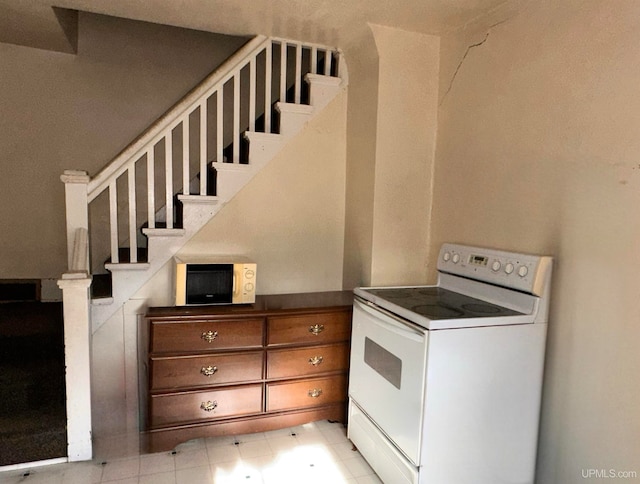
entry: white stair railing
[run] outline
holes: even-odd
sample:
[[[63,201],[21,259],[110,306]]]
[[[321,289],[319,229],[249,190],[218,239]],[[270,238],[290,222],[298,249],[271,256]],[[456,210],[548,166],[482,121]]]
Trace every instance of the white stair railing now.
[[[325,46],[258,36],[247,43],[117,156],[98,174],[86,182],[86,191],[78,202],[85,205],[80,217],[88,217],[88,205],[105,192],[108,199],[109,240],[111,263],[122,263],[119,246],[128,241],[128,263],[138,263],[138,231],[145,221],[152,230],[162,222],[167,229],[174,229],[178,222],[174,216],[174,194],[179,193],[209,198],[217,192],[210,177],[209,168],[223,162],[241,164],[249,162],[241,158],[241,133],[246,130],[270,133],[274,130],[273,106],[277,101],[301,103],[303,95],[305,73],[338,76],[341,67],[340,52]],[[73,234],[76,229],[89,227],[89,220],[74,220],[73,201],[67,200],[67,234]],[[199,183],[195,189],[193,181],[199,176]],[[156,219],[158,212],[164,220]]]

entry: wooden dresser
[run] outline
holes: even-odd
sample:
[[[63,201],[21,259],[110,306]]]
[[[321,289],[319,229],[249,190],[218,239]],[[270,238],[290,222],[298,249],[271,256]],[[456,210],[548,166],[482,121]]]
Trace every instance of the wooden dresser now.
[[[195,438],[266,431],[324,419],[345,421],[352,307],[352,291],[257,296],[253,305],[150,308],[146,316],[147,352],[144,356],[147,394],[145,398],[147,405],[142,443],[143,451],[156,452],[172,449],[179,443]]]

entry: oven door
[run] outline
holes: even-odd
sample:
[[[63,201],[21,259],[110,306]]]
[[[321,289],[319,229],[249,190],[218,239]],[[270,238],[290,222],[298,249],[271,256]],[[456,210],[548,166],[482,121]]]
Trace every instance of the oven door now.
[[[386,311],[362,302],[356,298],[354,304],[352,334],[352,345],[350,365],[349,395],[383,432],[415,466],[419,465],[423,411],[424,407],[426,366],[428,331]]]

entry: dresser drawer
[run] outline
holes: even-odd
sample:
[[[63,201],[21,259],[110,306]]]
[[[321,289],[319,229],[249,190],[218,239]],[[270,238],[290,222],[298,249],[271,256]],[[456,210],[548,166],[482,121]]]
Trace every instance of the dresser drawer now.
[[[213,354],[205,356],[151,357],[151,390],[172,389],[183,387],[190,387],[207,386],[254,381],[262,379],[263,352],[254,352],[231,354]]]
[[[268,322],[268,345],[280,345],[325,343],[345,341],[350,339],[351,312],[316,313],[304,315],[269,317]]]
[[[332,345],[311,346],[297,349],[279,349],[269,350],[267,356],[267,378],[270,379],[312,375],[325,372],[340,371],[346,371],[348,368],[349,356],[349,347],[348,343],[340,343]]]
[[[196,322],[152,322],[151,329],[151,338],[150,349],[152,353],[169,352],[200,352],[210,350],[241,348],[261,347],[263,340],[263,318],[254,319]]]
[[[166,395],[152,395],[150,406],[150,426],[154,428],[183,423],[260,413],[262,409],[262,384],[223,388],[198,392],[189,392]]]
[[[267,411],[274,411],[285,410],[316,406],[341,402],[346,400],[346,392],[347,382],[346,375],[332,376],[334,377],[310,379],[299,381],[283,383],[273,383],[267,384]]]

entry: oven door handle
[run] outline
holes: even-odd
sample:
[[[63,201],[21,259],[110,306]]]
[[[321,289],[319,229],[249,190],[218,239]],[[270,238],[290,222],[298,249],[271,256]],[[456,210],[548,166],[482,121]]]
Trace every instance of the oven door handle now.
[[[354,301],[354,306],[363,311],[373,318],[375,323],[387,329],[403,336],[408,337],[416,341],[422,341],[427,331],[410,322],[405,320],[386,310],[377,306],[370,307],[372,303],[364,302],[356,298]],[[387,321],[380,316],[385,316],[392,321]]]

